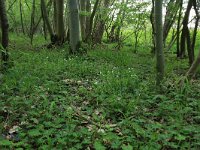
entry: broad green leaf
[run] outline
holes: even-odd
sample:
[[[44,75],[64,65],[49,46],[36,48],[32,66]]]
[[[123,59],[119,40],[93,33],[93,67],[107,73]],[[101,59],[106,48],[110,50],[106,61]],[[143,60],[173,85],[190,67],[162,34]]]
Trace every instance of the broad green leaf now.
[[[122,145],[122,150],[133,150],[133,147],[130,145]]]
[[[174,138],[180,141],[185,140],[187,138],[184,136],[179,134]]]
[[[95,150],[106,150],[106,148],[98,141],[97,140],[94,144],[94,146]]]
[[[1,140],[0,143],[0,147],[3,146],[11,146],[13,143],[11,141],[7,140]]]
[[[33,129],[29,131],[28,134],[29,136],[34,137],[42,135],[41,134],[41,132],[40,131],[36,129]]]

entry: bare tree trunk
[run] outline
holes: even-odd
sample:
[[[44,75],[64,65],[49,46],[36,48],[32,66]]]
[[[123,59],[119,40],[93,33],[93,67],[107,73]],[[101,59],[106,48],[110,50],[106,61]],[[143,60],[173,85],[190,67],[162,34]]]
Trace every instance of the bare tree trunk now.
[[[23,17],[23,11],[22,4],[21,0],[20,0],[19,4],[20,2],[20,16],[22,29],[23,34],[25,34],[24,24]]]
[[[194,76],[197,70],[200,63],[200,51],[199,49],[199,53],[196,59],[193,63],[189,70],[186,74],[186,77],[191,78]]]
[[[197,7],[197,3],[196,0],[194,0],[193,3],[194,8],[196,15],[195,27],[193,33],[191,46],[191,50],[194,52],[195,47],[196,39],[198,28],[200,18],[199,13],[199,11]]]
[[[181,47],[180,56],[181,58],[185,57],[186,45],[186,40],[187,42],[187,49],[189,57],[189,64],[193,64],[192,63],[194,59],[194,55],[191,50],[191,45],[189,44],[192,44],[188,42],[190,42],[190,38],[189,34],[190,36],[188,25],[189,17],[193,2],[193,0],[189,0],[188,5],[186,10],[185,15],[183,19],[183,24],[182,22],[183,27],[181,36],[181,40],[180,47]]]
[[[90,17],[89,27],[88,34],[86,36],[86,42],[90,42],[91,40],[92,33],[94,20],[95,15],[99,4],[99,0],[96,0],[95,5],[94,3],[94,7],[92,13]]]
[[[109,7],[110,5],[110,0],[105,0],[103,1],[102,12],[99,16],[100,19],[99,20],[97,24],[97,26],[94,32],[94,36],[93,39],[95,44],[99,43],[100,44],[102,40],[103,35],[105,28],[106,21]]]
[[[152,44],[153,44],[151,49],[151,53],[154,54],[155,54],[155,23],[154,20],[155,22],[154,17],[155,12],[154,14],[155,10],[155,2],[156,1],[152,0],[152,7],[150,16],[150,20],[152,28]]]
[[[177,57],[180,57],[180,32],[181,22],[182,12],[183,4],[183,0],[180,0],[179,5],[179,13],[177,27],[177,45],[176,43],[177,47]]]
[[[164,61],[163,44],[163,33],[162,16],[162,0],[156,0],[155,3],[155,22],[156,42],[155,40],[156,44],[156,57],[157,61],[156,62],[157,76],[156,81],[157,85],[161,85],[160,84],[164,77],[164,68],[165,66]]]
[[[47,11],[45,1],[43,0],[41,0],[41,5],[43,17],[44,22],[45,22],[49,33],[52,40],[52,36],[54,36],[53,30],[49,20]]]
[[[57,3],[57,0],[53,0],[53,5],[54,11],[53,16],[53,20],[54,24],[53,22],[54,28],[54,33],[57,33],[57,28],[58,30],[57,23],[57,13],[56,15],[57,11],[57,5],[56,7]]]
[[[3,67],[4,69],[7,66],[9,58],[8,49],[7,50],[8,44],[8,40],[9,42],[8,35],[8,30],[9,26],[8,22],[6,9],[5,0],[0,0],[0,20],[2,32],[2,46],[4,49],[1,54],[2,55]]]
[[[167,11],[165,17],[164,25],[163,30],[163,37],[164,45],[166,44],[166,40],[171,28],[174,23],[176,19],[177,14],[179,9],[179,1],[181,0],[170,0],[170,1],[167,6]]]
[[[85,39],[86,33],[86,14],[85,16],[86,9],[86,5],[87,1],[85,0],[80,0],[80,11],[81,9],[80,14],[80,18],[81,32],[82,38]]]
[[[86,37],[89,33],[90,27],[90,16],[87,16],[86,19],[86,24],[85,33],[85,37],[83,37],[83,41],[87,40],[86,39]],[[90,0],[86,0],[86,9],[87,13],[91,13],[91,4]]]
[[[56,32],[57,30],[56,34],[58,38],[58,44],[63,44],[64,40],[65,33],[64,26],[64,20],[63,16],[64,10],[64,0],[59,0],[55,1],[58,3],[56,4],[57,10],[56,14],[57,24],[57,28]]]
[[[78,4],[77,0],[68,0],[69,16],[69,21],[70,37],[70,52],[71,54],[75,54],[78,53],[81,45],[81,40],[82,42],[81,37],[80,24],[79,15]]]
[[[32,3],[32,7],[31,20],[30,33],[31,45],[33,41],[34,32],[35,24],[35,0],[33,0]]]

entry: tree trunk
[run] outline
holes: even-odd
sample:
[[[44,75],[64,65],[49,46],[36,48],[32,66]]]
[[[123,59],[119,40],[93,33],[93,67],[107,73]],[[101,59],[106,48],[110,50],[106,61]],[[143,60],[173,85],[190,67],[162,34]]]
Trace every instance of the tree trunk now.
[[[87,40],[86,39],[86,37],[89,33],[90,23],[90,16],[89,14],[86,18],[86,26],[85,33],[85,37],[83,37],[83,41]],[[90,0],[86,0],[86,9],[87,13],[89,13],[90,15],[91,11],[91,4]]]
[[[93,10],[91,15],[90,18],[89,24],[88,33],[86,37],[86,42],[90,42],[91,40],[93,26],[94,20],[95,15],[99,4],[99,0],[95,0],[97,1],[95,2]]]
[[[80,51],[79,50],[81,45],[81,37],[80,24],[79,15],[78,4],[77,0],[68,0],[69,16],[69,21],[70,37],[70,52],[71,54],[75,54]]]
[[[169,33],[171,28],[174,23],[175,22],[179,7],[179,1],[181,0],[170,0],[170,1],[167,6],[167,11],[165,17],[164,25],[163,30],[163,37],[164,45],[165,45],[167,37]]]
[[[182,24],[183,26],[181,37],[181,41],[180,46],[181,50],[180,53],[180,57],[183,58],[185,57],[186,45],[186,40],[187,42],[187,49],[189,57],[189,64],[193,64],[192,63],[194,60],[194,54],[191,49],[191,43],[188,42],[190,42],[190,38],[189,34],[190,36],[188,25],[190,13],[192,7],[193,1],[194,0],[189,0],[188,4]]]
[[[194,76],[197,70],[200,63],[200,51],[199,49],[199,53],[196,59],[193,63],[189,70],[186,74],[186,77],[191,78]]]
[[[25,34],[24,23],[23,18],[23,14],[22,10],[23,12],[22,4],[21,0],[20,0],[19,5],[20,3],[20,17],[22,29],[23,34]]]
[[[100,19],[99,20],[97,24],[96,31],[95,29],[93,40],[94,38],[94,44],[100,43],[98,44],[100,44],[102,40],[103,35],[105,28],[106,21],[108,13],[108,11],[110,4],[110,0],[105,0],[103,1],[103,5],[102,9],[100,8],[102,11],[100,15],[99,16]]]
[[[6,67],[8,63],[9,58],[8,49],[7,50],[8,44],[8,40],[9,42],[8,35],[8,30],[9,26],[8,22],[6,9],[5,0],[0,0],[0,20],[2,32],[2,47],[5,49],[2,51],[2,55],[3,67]]]
[[[177,45],[176,43],[177,47],[177,57],[180,57],[180,30],[181,24],[180,26],[181,22],[182,12],[183,4],[183,0],[180,0],[179,3],[179,13],[177,27]]]
[[[53,29],[52,28],[49,20],[47,11],[45,1],[43,0],[41,0],[41,5],[43,17],[43,19],[46,25],[52,41],[52,37],[54,36]]]
[[[53,15],[53,23],[54,29],[54,33],[57,33],[57,28],[58,30],[57,23],[57,5],[56,7],[57,3],[57,0],[53,0],[53,6],[54,10]]]
[[[80,0],[80,11],[81,9],[80,13],[80,17],[81,31],[82,38],[85,39],[86,33],[86,14],[85,16],[86,8],[86,2],[88,1],[84,0]]]
[[[56,5],[57,9],[55,10],[57,10],[56,14],[57,24],[57,28],[56,32],[57,30],[56,34],[58,38],[58,44],[62,44],[64,41],[65,32],[64,27],[64,20],[63,16],[64,10],[64,0],[57,0],[56,3],[57,3]]]
[[[198,32],[199,21],[200,19],[199,12],[196,0],[194,0],[193,3],[194,9],[196,14],[196,18],[195,25],[192,38],[191,49],[194,54],[195,45],[196,41],[196,37]]]
[[[157,85],[160,85],[161,82],[164,77],[164,61],[163,44],[163,33],[162,16],[162,0],[156,0],[155,3],[155,24],[156,40],[155,39],[156,47],[156,57],[157,61],[156,62],[157,76],[156,80],[157,78]]]
[[[123,25],[124,20],[126,13],[125,15],[126,11],[126,8],[128,4],[128,0],[126,0],[126,2],[123,1],[125,0],[122,0],[123,5],[123,9],[121,13],[121,16],[118,18],[120,19],[118,23],[119,24],[116,29],[115,35],[115,39],[116,41],[120,41],[120,35],[121,29]]]
[[[35,24],[35,0],[33,0],[32,3],[32,7],[31,20],[30,33],[31,45],[33,41],[34,32]]]
[[[151,32],[152,36],[152,44],[153,44],[151,49],[151,53],[154,54],[155,54],[155,21],[154,17],[156,16],[154,16],[155,12],[154,14],[155,10],[155,2],[156,1],[152,0],[152,7],[150,16],[150,20],[152,28],[152,34]]]

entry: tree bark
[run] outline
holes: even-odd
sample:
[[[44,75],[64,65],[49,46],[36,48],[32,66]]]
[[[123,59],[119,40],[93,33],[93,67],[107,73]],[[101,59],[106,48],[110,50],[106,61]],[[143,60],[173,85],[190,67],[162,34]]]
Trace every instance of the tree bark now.
[[[81,9],[80,14],[80,18],[81,32],[82,38],[85,39],[86,33],[86,14],[85,16],[86,9],[86,5],[87,1],[85,0],[80,0],[80,11]]]
[[[90,17],[89,26],[88,33],[85,40],[87,41],[85,42],[90,42],[91,40],[93,26],[94,20],[95,15],[99,4],[99,0],[96,0],[95,5],[94,3],[94,7],[92,13]]]
[[[176,53],[178,58],[179,56],[180,58],[180,32],[181,22],[182,12],[183,4],[183,0],[180,0],[179,3],[179,13],[177,27],[177,41],[176,46],[177,44],[177,53]]]
[[[70,54],[74,54],[78,53],[81,45],[81,40],[82,42],[81,38],[80,23],[79,15],[78,4],[77,0],[68,0],[69,16],[69,21],[70,37]]]
[[[189,70],[186,74],[186,77],[191,79],[195,74],[197,70],[200,63],[200,51],[199,49],[199,53],[196,59],[191,66]]]
[[[48,31],[50,35],[50,37],[54,36],[53,29],[52,28],[49,20],[47,11],[45,1],[43,0],[41,0],[41,7],[42,9],[43,19],[46,24]]]
[[[152,44],[151,53],[154,54],[155,54],[156,50],[155,49],[155,18],[154,20],[155,14],[154,16],[155,12],[154,14],[155,10],[155,0],[152,0],[152,7],[150,16],[150,20],[152,28],[152,33],[151,31],[152,37]]]
[[[102,40],[103,35],[105,28],[106,21],[109,7],[110,5],[110,0],[104,0],[103,3],[102,9],[100,8],[102,11],[102,12],[99,16],[100,19],[99,20],[97,24],[97,26],[95,30],[93,40],[94,44],[100,43],[98,44],[100,44]]]
[[[64,0],[57,0],[56,3],[57,3],[56,5],[57,9],[55,10],[57,10],[56,14],[57,24],[57,28],[56,32],[57,30],[56,34],[58,38],[58,44],[62,44],[64,41],[65,32],[64,27],[64,20],[63,16],[64,10]]]
[[[194,9],[196,14],[196,18],[195,25],[192,38],[191,47],[192,52],[194,53],[195,46],[197,33],[199,24],[200,16],[199,17],[199,12],[197,4],[197,1],[195,0],[193,2]]]
[[[8,49],[7,50],[9,39],[8,34],[8,30],[9,26],[8,22],[6,9],[5,0],[0,0],[0,20],[2,32],[2,46],[4,49],[1,54],[2,54],[3,67],[6,67],[8,63],[9,58]]]
[[[90,28],[89,30],[90,26],[90,16],[92,15],[88,15],[86,18],[86,24],[85,33],[85,37],[83,37],[83,41],[87,40],[86,39],[86,37],[89,33]],[[90,0],[86,0],[86,10],[88,14],[91,14],[91,4]]]
[[[118,23],[119,23],[119,24],[116,29],[115,35],[115,39],[116,41],[120,41],[120,35],[121,29],[123,25],[124,20],[126,13],[125,15],[126,11],[126,8],[128,4],[128,0],[124,1],[125,0],[122,1],[123,5],[123,9],[121,13],[121,16],[118,18],[120,19]]]
[[[192,64],[194,60],[194,54],[191,49],[190,36],[188,25],[190,13],[193,3],[193,0],[189,0],[188,5],[186,10],[185,15],[183,19],[182,25],[183,25],[181,37],[181,41],[180,46],[181,50],[180,53],[180,57],[183,58],[185,57],[186,47],[186,41],[187,43],[187,48],[189,59],[189,64]]]
[[[164,77],[164,71],[165,65],[164,61],[163,44],[163,32],[162,15],[162,0],[156,0],[155,3],[155,24],[156,40],[155,39],[156,47],[156,61],[157,59],[156,63],[157,75],[156,81],[157,85],[161,85],[160,84]]]
[[[31,45],[33,41],[34,32],[35,24],[35,8],[36,10],[35,5],[36,1],[34,0],[32,0],[32,6],[31,19],[30,33]]]
[[[22,29],[23,34],[25,34],[24,24],[23,17],[23,11],[22,4],[21,0],[20,1],[19,3],[20,7],[20,17]]]
[[[177,14],[179,9],[179,1],[181,0],[170,0],[170,1],[167,6],[167,11],[165,17],[164,25],[163,30],[163,36],[164,46],[166,42],[166,40],[167,38],[171,28],[174,23],[176,19]]]
[[[57,23],[57,6],[56,6],[57,4],[57,0],[53,0],[53,11],[54,9],[53,16],[53,23],[54,29],[54,33],[57,33],[57,28],[58,30]]]

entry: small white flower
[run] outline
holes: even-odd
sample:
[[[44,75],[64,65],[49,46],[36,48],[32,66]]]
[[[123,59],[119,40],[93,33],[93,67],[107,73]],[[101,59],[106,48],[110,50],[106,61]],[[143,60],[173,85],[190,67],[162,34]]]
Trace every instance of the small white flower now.
[[[104,129],[100,129],[99,128],[98,133],[105,133],[105,130]]]

